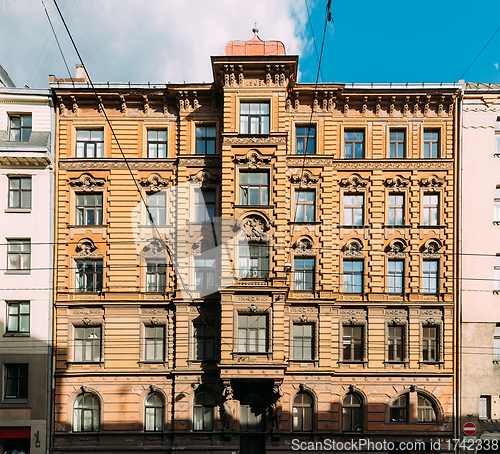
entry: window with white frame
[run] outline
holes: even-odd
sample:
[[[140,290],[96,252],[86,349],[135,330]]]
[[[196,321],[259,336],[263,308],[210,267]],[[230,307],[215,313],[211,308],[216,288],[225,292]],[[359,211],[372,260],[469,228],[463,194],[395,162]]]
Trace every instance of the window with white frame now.
[[[165,292],[166,286],[166,263],[165,259],[146,259],[146,291],[153,293],[161,293]]]
[[[400,159],[405,157],[405,130],[397,129],[390,131],[390,135],[389,139],[390,145],[390,158]]]
[[[363,226],[364,222],[364,195],[359,193],[346,193],[343,197],[343,211],[344,217],[343,224],[347,226]]]
[[[73,408],[73,432],[97,432],[100,428],[100,406],[99,399],[93,393],[84,393],[79,395],[75,401]]]
[[[404,286],[404,260],[397,259],[388,260],[388,293],[402,293]]]
[[[269,204],[269,172],[267,171],[262,172],[246,171],[240,171],[240,205],[263,205],[265,206]]]
[[[399,362],[404,360],[404,340],[403,336],[404,330],[404,326],[398,325],[388,325],[388,339],[387,337],[388,344],[388,361],[392,361]]]
[[[314,332],[314,325],[310,323],[293,323],[293,359],[300,360],[313,360]]]
[[[364,158],[364,131],[360,130],[345,130],[344,133],[344,159],[359,159]]]
[[[238,319],[238,351],[242,353],[262,353],[267,352],[268,346],[268,318],[267,314],[239,314]]]
[[[428,226],[434,225],[438,225],[439,221],[439,194],[435,193],[423,193],[423,225]]]
[[[166,225],[166,194],[163,190],[159,192],[149,193],[147,195],[147,225]]]
[[[76,270],[75,274],[76,280],[76,292],[82,292],[97,293],[102,291],[103,265],[103,260],[75,260]]]
[[[30,330],[30,301],[15,302],[9,301],[7,304],[7,326],[6,333],[11,334],[29,334]]]
[[[395,226],[404,225],[404,201],[405,197],[403,193],[390,193],[388,199],[388,225]]]
[[[147,138],[148,158],[156,158],[161,159],[167,157],[167,130],[147,130]]]
[[[8,178],[9,182],[9,200],[8,207],[14,209],[31,209],[32,187],[32,181],[31,177],[15,177],[13,176]]]
[[[145,402],[145,425],[144,430],[149,431],[160,432],[164,430],[164,421],[165,407],[163,398],[161,394],[157,392],[152,392],[146,397]]]
[[[315,196],[316,194],[314,190],[297,190],[295,193],[295,222],[301,222],[306,223],[315,221]]]
[[[422,263],[422,293],[438,293],[438,260],[430,259],[424,259]]]
[[[30,271],[31,255],[31,241],[28,239],[7,239],[7,270]]]
[[[212,155],[216,153],[216,127],[213,125],[210,126],[198,125],[195,132],[196,138],[196,154],[207,155]]]
[[[295,129],[296,147],[296,154],[301,155],[315,155],[315,137],[316,129],[315,124],[309,127],[305,126],[299,126],[297,125]]]
[[[363,260],[359,260],[343,259],[343,286],[342,290],[346,293],[362,293],[363,289]]]
[[[74,328],[74,362],[99,362],[101,359],[101,325],[97,326],[78,326]]]
[[[270,104],[268,101],[258,102],[242,102],[240,104],[240,134],[269,134],[270,130]]]
[[[390,408],[390,422],[408,422],[408,402],[409,404],[408,394],[403,394],[396,399],[393,403]]]
[[[195,257],[194,261],[195,271],[195,289],[199,291],[215,291],[216,287],[216,260],[211,257]]]
[[[438,338],[439,330],[438,326],[424,326],[422,329],[422,346],[423,344],[422,353],[422,360],[425,362],[431,362],[438,361]]]
[[[195,191],[195,222],[214,222],[215,213],[216,189],[202,189]]]
[[[269,246],[267,242],[262,243],[242,243],[239,247],[239,279],[252,278],[267,278],[269,271]]]
[[[343,325],[343,361],[363,361],[363,326],[357,325]]]
[[[434,406],[430,399],[418,393],[417,400],[417,423],[432,422],[436,422],[436,414]]]
[[[294,290],[303,291],[314,291],[315,258],[305,258],[302,257],[294,259]]]
[[[77,130],[76,141],[76,158],[102,158],[104,155],[104,130],[82,130]]]
[[[145,331],[145,361],[164,361],[165,332],[165,325],[151,325],[144,327]]]
[[[293,403],[293,431],[311,431],[313,423],[313,400],[309,394],[303,392],[299,392],[295,397]]]
[[[424,138],[423,142],[424,148],[424,158],[439,158],[439,130],[425,129],[424,132]]]
[[[82,193],[80,194],[76,194],[76,225],[103,225],[103,197],[102,193]]]
[[[14,115],[16,114],[9,114],[9,141],[28,142],[30,138],[32,130],[32,115],[30,114]]]

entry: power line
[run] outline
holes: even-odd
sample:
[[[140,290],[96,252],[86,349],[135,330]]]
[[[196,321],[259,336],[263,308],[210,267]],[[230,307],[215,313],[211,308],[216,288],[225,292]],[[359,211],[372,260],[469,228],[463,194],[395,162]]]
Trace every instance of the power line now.
[[[475,62],[479,57],[488,45],[493,39],[500,29],[500,27],[498,27],[494,34],[491,37],[471,63],[460,77],[459,79],[463,79],[463,78],[468,71]]]
[[[311,35],[312,33],[314,47],[317,58],[319,65],[320,59],[320,58],[317,47],[316,42],[313,26],[312,25],[310,13],[307,0],[304,0],[305,2],[308,18],[309,25],[311,30]],[[322,72],[321,75],[321,80],[324,81],[324,78]]]

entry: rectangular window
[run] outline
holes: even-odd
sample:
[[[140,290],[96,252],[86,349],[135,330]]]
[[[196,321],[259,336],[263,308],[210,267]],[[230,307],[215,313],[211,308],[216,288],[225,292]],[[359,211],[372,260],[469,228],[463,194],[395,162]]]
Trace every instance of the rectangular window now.
[[[215,283],[216,273],[216,260],[212,258],[203,258],[199,257],[195,259],[195,286],[196,290],[203,291],[215,291],[216,287],[216,281]]]
[[[9,208],[22,209],[31,209],[32,177],[9,177]]]
[[[238,351],[241,352],[254,353],[267,352],[267,336],[268,324],[267,315],[245,315],[241,314],[238,318]]]
[[[198,190],[198,188],[195,192],[195,222],[214,222],[215,213],[215,209],[216,189],[204,189]]]
[[[269,205],[269,172],[254,172],[242,171],[240,174],[240,205]]]
[[[300,190],[295,192],[295,222],[302,222],[306,223],[315,221],[315,191],[304,191]]]
[[[161,159],[167,158],[167,130],[147,130],[147,136],[148,158],[152,158]]]
[[[496,123],[495,126],[495,142],[494,155],[496,156],[500,155],[500,117],[497,117]]]
[[[76,292],[83,292],[96,293],[102,291],[103,261],[101,260],[76,260]]]
[[[314,126],[309,127],[303,126],[296,126],[295,130],[296,140],[296,154],[303,155],[315,155],[315,137],[316,127]]]
[[[147,225],[166,225],[166,193],[162,191],[158,192],[152,193],[147,193],[147,206],[149,214],[147,217]]]
[[[31,248],[31,244],[29,239],[7,239],[8,270],[30,271]]]
[[[344,159],[360,159],[364,157],[364,131],[347,131],[347,129],[344,133]]]
[[[6,332],[13,334],[29,334],[30,330],[30,302],[7,302],[7,328]]]
[[[388,221],[388,225],[395,226],[404,225],[404,194],[391,193],[393,194],[389,194],[388,203],[389,201],[388,211],[389,217]]]
[[[165,326],[145,326],[145,361],[163,361],[164,359],[165,330]]]
[[[424,260],[423,262],[422,289],[423,293],[437,293],[438,289],[438,260]]]
[[[495,327],[494,333],[493,354],[493,360],[498,361],[500,361],[500,323],[497,323]]]
[[[500,223],[500,187],[496,187],[495,189],[494,198],[494,222],[499,223]]]
[[[294,258],[294,290],[305,291],[314,291],[314,286],[315,259],[313,258]]]
[[[5,376],[5,380],[4,399],[28,399],[28,364],[4,364]]]
[[[404,273],[404,260],[388,260],[388,293],[403,293],[404,283],[403,279]]]
[[[438,327],[434,326],[423,326],[423,361],[438,361],[438,346],[437,342],[438,338]]]
[[[211,360],[215,359],[215,331],[213,325],[208,325],[204,323],[194,324],[194,358],[197,360]]]
[[[343,201],[344,225],[349,226],[364,226],[364,194],[344,194]]]
[[[313,332],[314,332],[312,324],[293,324],[293,358],[300,360],[309,360],[313,359]]]
[[[499,292],[500,294],[500,255],[496,255],[494,265],[494,292]]]
[[[99,362],[101,359],[101,326],[88,326],[84,327],[75,327],[75,362]]]
[[[76,158],[102,158],[104,155],[104,130],[77,130],[76,147]]]
[[[424,130],[424,158],[438,158],[439,142],[439,131],[435,130]]]
[[[269,271],[269,247],[267,243],[249,243],[247,244],[241,244],[239,248],[239,279],[250,278],[267,278]]]
[[[429,226],[434,225],[438,225],[439,221],[439,215],[438,217],[439,207],[439,194],[428,193],[423,195],[423,225]]]
[[[216,126],[196,126],[196,154],[207,155],[212,155],[216,153]]]
[[[403,326],[388,326],[388,361],[403,361],[404,357],[403,356]]]
[[[363,361],[363,326],[343,326],[343,361]]]
[[[240,134],[269,134],[270,130],[270,106],[269,102],[240,102]]]
[[[363,260],[357,260],[343,259],[343,292],[348,293],[362,293],[363,289]]]
[[[491,418],[491,396],[486,396],[482,395],[479,399],[479,412],[478,414],[479,418]]]
[[[405,130],[390,130],[390,158],[400,159],[405,157]]]
[[[103,225],[103,197],[102,193],[88,193],[86,194],[76,194],[76,207],[77,211],[76,216],[76,225]]]
[[[9,141],[14,141],[27,142],[29,141],[32,129],[32,115],[9,115]]]
[[[146,291],[153,293],[164,293],[166,288],[166,264],[165,260],[147,260],[146,265]]]

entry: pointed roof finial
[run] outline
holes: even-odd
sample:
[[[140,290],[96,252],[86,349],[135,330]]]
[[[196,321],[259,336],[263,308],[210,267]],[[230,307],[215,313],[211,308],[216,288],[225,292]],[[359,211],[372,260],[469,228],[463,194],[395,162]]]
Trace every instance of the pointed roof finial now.
[[[253,29],[251,30],[255,33],[253,34],[257,34],[259,31],[257,27],[257,24],[255,20],[255,24]]]

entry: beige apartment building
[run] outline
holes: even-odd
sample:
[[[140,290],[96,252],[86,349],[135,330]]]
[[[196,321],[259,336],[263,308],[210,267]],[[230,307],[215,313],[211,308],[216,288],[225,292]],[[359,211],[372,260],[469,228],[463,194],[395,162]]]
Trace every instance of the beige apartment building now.
[[[456,180],[459,86],[447,84],[304,84],[297,82],[298,56],[287,55],[282,42],[262,42],[257,35],[248,42],[229,42],[224,56],[212,56],[213,84],[141,84],[95,83],[98,100],[84,77],[71,81],[52,77],[50,86],[57,100],[56,193],[57,210],[54,453],[127,451],[254,454],[291,452],[303,443],[369,438],[374,442],[423,442],[419,450],[432,451],[431,441],[442,440],[441,451],[448,451],[446,441],[454,437],[456,261]]]

